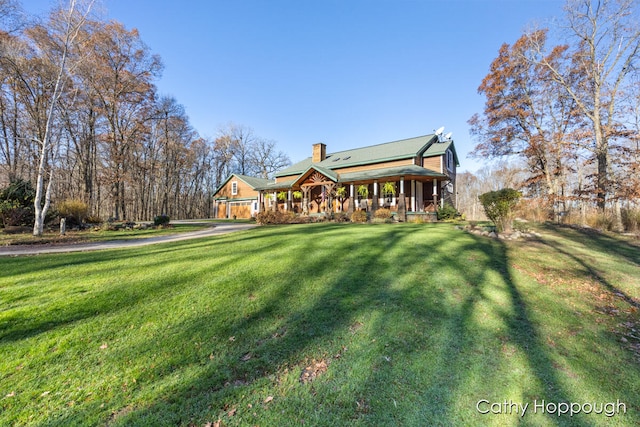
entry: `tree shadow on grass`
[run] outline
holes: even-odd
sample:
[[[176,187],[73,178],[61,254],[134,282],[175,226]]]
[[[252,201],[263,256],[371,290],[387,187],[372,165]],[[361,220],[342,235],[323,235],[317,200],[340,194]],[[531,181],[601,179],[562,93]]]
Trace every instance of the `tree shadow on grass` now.
[[[640,247],[618,238],[603,233],[597,230],[592,229],[558,225],[546,223],[543,228],[558,234],[564,238],[586,247],[595,248],[600,251],[606,253],[613,253],[626,260],[640,266]]]
[[[28,279],[28,283],[10,289],[12,296],[3,296],[3,305],[12,309],[14,313],[6,314],[0,327],[0,344],[27,339],[83,320],[127,310],[149,300],[157,298],[195,273],[197,269],[179,272],[184,278],[174,275],[167,277],[160,277],[152,283],[141,287],[140,283],[145,277],[139,277],[135,280],[104,285],[101,291],[95,291],[94,283],[109,281],[110,276],[120,277],[147,271],[151,272],[169,266],[169,260],[175,264],[187,260],[192,263],[211,258],[211,252],[206,250],[217,245],[208,239],[205,241],[177,242],[163,244],[146,249],[139,248],[80,253],[47,255],[38,257],[38,262],[34,263],[30,257],[15,258],[6,263],[9,281],[14,282],[23,281],[22,277],[36,277]],[[30,311],[22,311],[10,306],[14,304],[29,306],[32,298],[42,298],[42,291],[36,282],[40,279],[45,281],[63,279],[76,267],[83,267],[80,285],[66,291],[68,298],[62,298],[59,305],[46,308],[49,312],[44,316],[39,309],[37,315]],[[247,254],[235,254],[223,253],[227,262],[232,263]],[[121,261],[143,259],[142,263],[121,264]],[[189,255],[186,259],[182,251],[189,251]],[[60,285],[60,289],[66,289],[64,285]]]
[[[531,317],[531,310],[509,267],[509,250],[504,243],[460,233],[453,242],[451,233],[438,228],[408,225],[363,227],[359,236],[340,226],[315,226],[297,231],[315,233],[303,250],[292,253],[285,248],[273,258],[274,274],[247,269],[229,306],[216,306],[171,325],[171,339],[186,346],[156,361],[137,382],[143,396],[156,388],[162,391],[149,398],[131,394],[114,396],[105,406],[114,411],[106,422],[121,425],[200,425],[221,418],[232,425],[253,425],[252,412],[259,411],[266,424],[277,419],[283,425],[311,419],[311,424],[328,425],[351,423],[409,425],[434,423],[477,425],[479,420],[474,401],[461,408],[460,396],[470,399],[469,389],[487,390],[486,382],[506,394],[504,379],[483,376],[484,371],[495,372],[492,364],[503,362],[503,356],[489,346],[507,342],[526,358],[526,366],[537,384],[534,390],[521,390],[523,397],[569,402],[572,396],[563,387],[543,340]],[[372,368],[349,379],[330,377],[309,385],[283,384],[314,359],[332,359],[330,370],[358,370],[357,360]],[[97,409],[99,402],[91,402],[44,425],[65,425],[84,422]],[[166,334],[133,342],[127,351],[142,359],[150,349],[162,347]],[[392,391],[406,389],[414,405],[394,412],[395,401],[384,400],[385,387]],[[479,315],[484,310],[497,317],[505,330],[499,334],[482,325]],[[561,418],[548,413],[547,423],[559,425],[573,424],[590,425],[586,420]],[[279,238],[296,240],[291,229],[272,229]],[[436,358],[434,366],[421,367],[423,351]],[[316,419],[301,396],[312,402],[325,417]],[[334,387],[352,389],[343,397],[331,398]],[[187,349],[195,343],[208,343],[200,352]],[[266,243],[273,250],[270,231],[262,231]],[[415,364],[393,367],[401,359],[415,360]],[[366,329],[369,337],[361,339],[352,330]],[[476,398],[510,399],[509,395],[480,396]],[[440,271],[458,271],[457,275],[439,276]],[[276,393],[273,403],[264,403],[271,393]],[[294,400],[294,409],[281,402]],[[475,351],[488,356],[470,358]],[[263,246],[259,244],[250,250],[258,253]],[[415,233],[422,233],[423,241],[415,240]],[[237,258],[238,268],[248,268]],[[398,326],[400,335],[389,335]],[[175,383],[171,378],[190,378]],[[219,286],[234,286],[229,280]],[[414,327],[419,338],[410,336]],[[307,413],[294,412],[299,408]]]
[[[427,277],[422,291],[426,295],[424,299],[409,298],[413,303],[404,306],[411,309],[413,317],[422,318],[423,322],[446,332],[436,356],[432,376],[429,382],[413,389],[413,405],[403,406],[403,411],[395,411],[396,401],[410,396],[389,396],[385,410],[389,415],[386,424],[413,425],[476,425],[495,422],[491,417],[518,417],[517,413],[480,415],[475,404],[482,399],[501,403],[507,401],[525,404],[538,398],[553,402],[570,402],[570,393],[564,389],[545,345],[545,341],[531,319],[530,308],[510,272],[508,249],[502,242],[469,235],[456,253],[444,254],[432,265],[432,271],[451,267],[459,272],[463,283],[457,284],[465,289],[458,302],[443,313],[442,306],[446,304],[441,293],[435,292]],[[510,395],[503,385],[508,374],[495,366],[508,361],[510,351],[507,345],[514,346],[525,358],[536,384],[531,390],[521,389],[519,395]],[[505,328],[503,333],[497,334],[493,331],[483,334],[486,327],[478,324],[484,310],[489,307],[490,313],[499,317]],[[393,360],[419,359],[418,349],[406,349],[390,355]],[[574,425],[577,417],[570,419],[547,413],[546,420],[554,425]],[[501,289],[508,298],[508,304],[502,305],[495,301],[495,289]],[[484,394],[477,395],[475,401],[461,399],[473,389],[484,389]],[[374,374],[362,389],[374,389],[382,385]],[[420,259],[407,253],[405,259],[410,263],[419,263]],[[495,384],[496,391],[488,389],[483,384]],[[385,329],[386,319],[381,319],[379,329]],[[476,357],[485,352],[496,356]],[[593,425],[585,420],[581,420],[581,425]],[[495,350],[502,345],[506,350]],[[497,275],[498,279],[491,279],[491,275]],[[447,242],[433,242],[439,245]]]

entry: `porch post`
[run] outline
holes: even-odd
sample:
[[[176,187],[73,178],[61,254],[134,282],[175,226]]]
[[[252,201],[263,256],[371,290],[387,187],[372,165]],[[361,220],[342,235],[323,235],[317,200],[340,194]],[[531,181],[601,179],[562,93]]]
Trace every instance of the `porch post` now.
[[[416,212],[416,182],[415,180],[411,180],[411,210],[412,212]]]
[[[377,181],[373,181],[373,190],[372,205],[372,209],[371,207],[372,215],[377,210],[379,205],[378,194],[378,185]]]
[[[275,212],[277,212],[278,204],[277,193],[275,190],[272,195],[273,199],[273,209],[271,209]]]
[[[347,213],[349,217],[351,217],[354,211],[354,184],[352,183],[350,184],[349,203]]]
[[[307,187],[302,187],[303,196],[302,203],[302,211],[304,215],[308,215],[308,202],[309,188]]]
[[[404,190],[404,177],[400,177],[400,186],[398,198],[398,220],[402,222],[406,222],[407,217],[406,214],[406,204]]]
[[[290,189],[289,188],[288,192],[286,204],[286,208],[284,208],[288,211],[292,211],[293,210],[292,203],[292,190]]]
[[[438,203],[438,187],[437,180],[435,177],[433,180],[433,199],[434,209],[437,209]]]

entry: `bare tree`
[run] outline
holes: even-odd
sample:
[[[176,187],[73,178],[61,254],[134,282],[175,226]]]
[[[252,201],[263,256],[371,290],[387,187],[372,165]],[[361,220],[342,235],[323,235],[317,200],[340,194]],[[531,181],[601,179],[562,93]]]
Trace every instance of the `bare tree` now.
[[[569,0],[565,8],[568,36],[576,42],[566,50],[566,61],[555,63],[548,62],[542,54],[540,64],[548,68],[552,77],[575,102],[581,113],[591,124],[592,149],[597,165],[596,188],[599,208],[604,209],[608,200],[618,200],[611,182],[611,160],[610,142],[621,135],[619,108],[621,89],[635,68],[640,57],[640,29],[636,0]]]
[[[80,6],[76,0],[70,0],[67,9],[60,9],[52,13],[49,37],[45,38],[39,48],[45,56],[44,60],[48,62],[54,72],[53,79],[50,83],[53,88],[46,110],[43,134],[37,140],[40,147],[37,170],[36,193],[34,201],[35,217],[33,232],[34,236],[42,236],[45,217],[50,206],[54,177],[53,161],[59,148],[53,136],[58,104],[64,90],[67,79],[67,73],[72,72],[78,63],[71,63],[72,50],[94,2],[90,1]],[[47,185],[45,191],[45,180]]]
[[[252,166],[252,170],[255,171],[257,176],[267,179],[272,177],[275,172],[291,164],[289,157],[284,152],[276,150],[276,142],[260,138],[256,138],[251,147],[250,162]]]
[[[0,0],[0,33],[9,34],[13,34],[23,29],[26,24],[20,4],[15,0]]]

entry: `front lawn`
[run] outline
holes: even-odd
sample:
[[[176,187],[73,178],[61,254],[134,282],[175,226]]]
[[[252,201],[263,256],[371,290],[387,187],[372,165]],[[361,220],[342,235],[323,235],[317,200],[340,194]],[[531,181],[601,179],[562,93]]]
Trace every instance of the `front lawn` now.
[[[640,249],[622,240],[563,228],[546,228],[538,241],[504,242],[468,234],[447,224],[324,224],[261,227],[233,234],[134,249],[0,259],[0,425],[68,426],[105,425],[341,426],[496,425],[638,425],[640,421]],[[605,409],[605,404],[617,403],[615,414],[560,414],[549,405],[564,402]],[[524,416],[517,405],[529,405]]]
[[[196,231],[206,228],[214,226],[215,222],[208,220],[203,220],[203,222],[193,223],[179,223],[168,226],[160,227],[151,227],[143,229],[124,228],[115,230],[109,230],[99,226],[80,231],[68,230],[64,236],[60,235],[59,231],[48,230],[41,236],[35,237],[31,233],[9,234],[0,232],[0,246],[23,245],[54,244],[67,244],[100,242],[118,240],[130,240],[154,237],[162,235],[173,234]]]

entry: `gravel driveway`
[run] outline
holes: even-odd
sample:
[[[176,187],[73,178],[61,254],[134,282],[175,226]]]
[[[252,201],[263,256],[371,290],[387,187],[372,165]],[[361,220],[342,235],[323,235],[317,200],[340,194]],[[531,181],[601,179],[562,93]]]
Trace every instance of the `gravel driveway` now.
[[[250,229],[256,227],[256,224],[227,223],[216,223],[214,227],[192,232],[188,232],[177,234],[130,240],[119,240],[100,242],[87,243],[47,245],[20,245],[0,247],[0,256],[12,256],[75,252],[136,247],[160,243],[179,241],[224,234]]]

